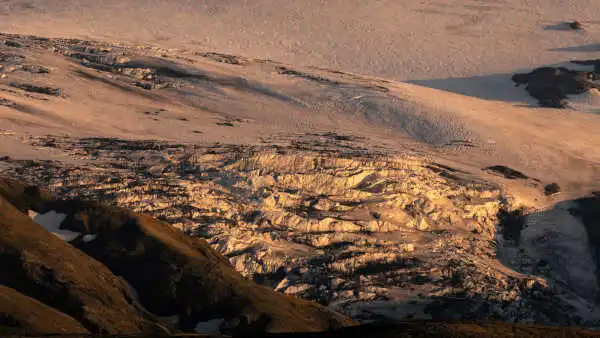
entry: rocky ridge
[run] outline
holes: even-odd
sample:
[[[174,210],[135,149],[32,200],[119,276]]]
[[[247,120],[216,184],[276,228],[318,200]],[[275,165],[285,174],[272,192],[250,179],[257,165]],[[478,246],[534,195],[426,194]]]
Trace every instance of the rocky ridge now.
[[[584,61],[571,61],[571,65],[575,65],[591,67],[591,69],[585,70],[575,70],[564,67],[544,67],[535,69],[529,73],[522,73],[516,74],[511,78],[516,85],[526,85],[526,90],[532,97],[536,98],[541,106],[555,108],[565,108],[569,106],[569,95],[579,95],[587,92],[600,90],[600,60],[586,60]]]

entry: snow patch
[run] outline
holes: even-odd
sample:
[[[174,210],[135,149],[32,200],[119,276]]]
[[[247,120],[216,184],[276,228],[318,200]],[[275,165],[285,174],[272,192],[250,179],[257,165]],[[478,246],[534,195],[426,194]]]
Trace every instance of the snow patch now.
[[[536,274],[538,263],[543,261],[553,278],[569,285],[578,295],[592,300],[598,293],[597,278],[595,274],[595,262],[592,249],[589,245],[586,228],[580,220],[570,214],[568,209],[576,206],[571,202],[561,202],[551,210],[532,214],[526,217],[525,226],[521,233],[518,247],[504,247],[501,254],[519,270],[526,273]]]
[[[353,302],[343,307],[343,312],[347,315],[351,316],[355,318],[359,317],[366,318],[382,316],[388,318],[392,318],[396,320],[406,320],[407,318],[424,320],[431,319],[431,315],[427,314],[425,311],[428,302],[416,302],[413,304],[406,302],[374,301],[359,301],[357,302]],[[365,320],[364,323],[371,322],[371,320]]]
[[[166,320],[172,324],[174,325],[178,325],[180,320],[178,315],[172,315],[174,316],[167,317]]]
[[[165,324],[170,325],[177,328],[178,326],[179,328],[179,316],[177,315],[173,315],[171,316],[162,316],[158,317],[159,320]]]
[[[69,242],[79,237],[81,233],[68,230],[60,229],[60,226],[66,218],[66,214],[60,214],[53,210],[43,214],[38,213],[30,209],[28,212],[29,217],[38,224],[42,226],[46,230],[52,233],[63,240]]]
[[[83,236],[83,241],[87,243],[88,242],[90,242],[96,239],[98,235],[96,234],[87,234]]]
[[[139,301],[139,295],[137,291],[133,286],[129,285],[130,287],[130,291],[134,300]]]
[[[600,90],[596,89],[592,89],[580,95],[569,95],[570,106],[575,109],[581,111],[592,113],[600,114]]]
[[[212,319],[207,321],[199,322],[197,323],[195,328],[194,331],[198,333],[207,334],[213,336],[217,336],[221,334],[219,330],[220,327],[224,320],[223,318],[219,319]]]

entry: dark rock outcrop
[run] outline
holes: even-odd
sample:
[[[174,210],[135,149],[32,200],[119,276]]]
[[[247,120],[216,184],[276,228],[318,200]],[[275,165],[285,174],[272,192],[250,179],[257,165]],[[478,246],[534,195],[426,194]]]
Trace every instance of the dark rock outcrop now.
[[[582,30],[583,28],[583,24],[581,22],[577,21],[573,21],[568,24],[571,29],[576,30]]]
[[[546,196],[548,196],[556,194],[560,192],[561,190],[560,186],[556,183],[551,183],[544,186],[544,192]]]
[[[491,166],[483,169],[503,175],[505,178],[510,179],[529,179],[529,177],[521,172],[503,165],[494,165],[496,166]]]
[[[44,86],[40,86],[22,83],[16,83],[14,82],[9,84],[12,87],[17,88],[23,90],[27,92],[43,94],[53,96],[61,96],[63,91],[59,88],[50,87]]]
[[[593,88],[600,89],[600,84],[594,81],[600,79],[600,74],[596,65],[596,70],[590,72],[570,70],[564,67],[544,67],[538,68],[529,73],[520,73],[513,75],[512,80],[517,86],[522,85],[526,85],[526,90],[532,97],[536,98],[541,106],[555,108],[565,108],[568,104],[568,100],[567,95],[572,95],[581,94]],[[576,62],[579,64],[598,65],[595,63],[588,63]]]

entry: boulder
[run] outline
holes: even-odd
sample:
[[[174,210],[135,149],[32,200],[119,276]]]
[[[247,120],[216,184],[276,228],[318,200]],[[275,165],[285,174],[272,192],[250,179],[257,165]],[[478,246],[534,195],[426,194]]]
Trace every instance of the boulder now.
[[[532,97],[536,98],[541,106],[555,108],[564,108],[568,106],[568,95],[575,95],[584,93],[594,88],[600,89],[600,84],[594,82],[594,80],[600,77],[595,71],[591,72],[571,70],[564,67],[542,67],[536,69],[529,73],[519,73],[512,76],[512,80],[517,86],[526,85],[526,90]]]

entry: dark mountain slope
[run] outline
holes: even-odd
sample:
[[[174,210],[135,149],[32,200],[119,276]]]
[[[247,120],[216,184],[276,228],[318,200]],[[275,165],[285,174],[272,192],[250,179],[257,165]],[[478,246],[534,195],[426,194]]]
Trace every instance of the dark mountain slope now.
[[[19,293],[16,290],[0,285],[0,336],[10,333],[17,334],[54,333],[60,334],[71,333],[82,334],[89,333],[81,324],[72,318],[36,300]]]
[[[0,197],[0,284],[12,288],[21,293],[33,298],[74,318],[89,330],[95,332],[122,333],[157,333],[165,331],[140,314],[133,301],[132,296],[126,283],[111,273],[105,266],[48,232],[8,202],[4,197]]]

